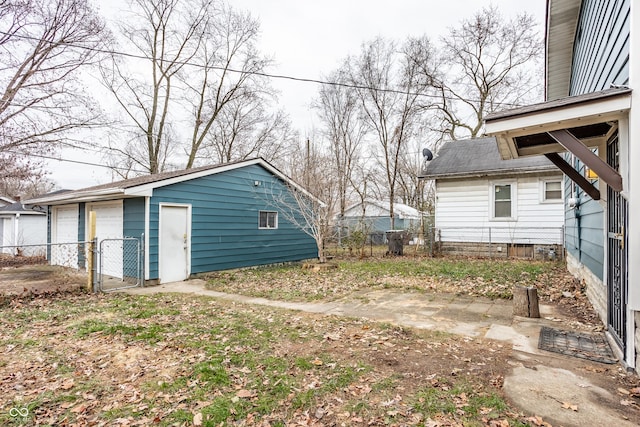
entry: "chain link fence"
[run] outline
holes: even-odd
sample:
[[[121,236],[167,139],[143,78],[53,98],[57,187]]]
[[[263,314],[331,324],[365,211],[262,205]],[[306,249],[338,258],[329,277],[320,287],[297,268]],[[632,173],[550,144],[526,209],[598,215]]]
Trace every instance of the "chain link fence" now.
[[[0,246],[0,268],[7,267],[17,267],[27,265],[41,265],[48,264],[80,269],[86,268],[86,263],[88,246],[88,242],[70,242],[68,243],[49,243],[26,245]]]
[[[431,250],[433,255],[461,255],[497,258],[525,258],[543,260],[551,260],[564,259],[564,227],[519,227],[515,228],[499,227],[433,227],[428,234],[431,236],[432,241]]]
[[[467,256],[497,258],[519,258],[541,260],[559,260],[564,259],[564,227],[522,227],[516,228],[494,227],[438,227],[428,226],[423,231],[417,230],[402,230],[404,250],[405,254],[425,254],[431,256]],[[364,233],[357,231],[344,237],[341,245],[332,242],[337,251],[345,254],[366,256],[385,255],[389,251],[387,233],[379,232]]]
[[[48,243],[28,245],[0,246],[0,269],[47,265],[67,267],[79,271],[90,268],[89,257],[93,256],[92,276],[95,290],[110,291],[143,285],[143,251],[142,238],[133,238],[127,237],[120,239],[102,239],[99,244],[88,242]]]
[[[99,246],[98,254],[99,261],[97,267],[97,288],[102,291],[111,291],[128,288],[142,286],[143,280],[143,247],[141,243],[142,239],[131,237],[124,238],[104,239],[100,241]]]

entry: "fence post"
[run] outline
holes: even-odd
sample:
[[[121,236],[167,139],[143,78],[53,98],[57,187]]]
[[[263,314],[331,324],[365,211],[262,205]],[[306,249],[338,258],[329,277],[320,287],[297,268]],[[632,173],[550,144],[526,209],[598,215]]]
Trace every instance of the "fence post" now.
[[[89,292],[93,291],[94,277],[94,260],[96,225],[96,211],[89,211],[89,224],[88,249],[87,272],[87,289]]]
[[[434,249],[435,231],[435,227],[430,227],[430,230],[428,234],[429,236],[429,254],[432,258],[434,255]]]
[[[97,293],[100,289],[100,279],[98,273],[99,251],[97,243],[97,236],[92,241],[92,246],[93,250],[91,256],[93,263],[92,271],[93,281],[93,290]]]
[[[139,266],[140,270],[139,275],[139,285],[140,287],[144,287],[145,281],[145,235],[143,232],[141,235],[139,251],[139,255],[140,259]]]
[[[489,246],[489,258],[492,259],[492,240],[491,231],[491,227],[488,228]]]

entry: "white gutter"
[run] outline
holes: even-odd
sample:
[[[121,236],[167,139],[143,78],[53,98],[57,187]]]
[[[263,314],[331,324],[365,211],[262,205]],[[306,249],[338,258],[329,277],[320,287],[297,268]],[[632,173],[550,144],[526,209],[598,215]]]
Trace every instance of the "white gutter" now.
[[[115,196],[122,196],[125,194],[125,190],[120,188],[107,188],[109,189],[93,190],[82,190],[66,192],[47,197],[36,198],[25,201],[24,204],[33,205],[51,205],[62,204],[65,202],[74,202],[72,203],[82,202],[102,200],[106,200]]]

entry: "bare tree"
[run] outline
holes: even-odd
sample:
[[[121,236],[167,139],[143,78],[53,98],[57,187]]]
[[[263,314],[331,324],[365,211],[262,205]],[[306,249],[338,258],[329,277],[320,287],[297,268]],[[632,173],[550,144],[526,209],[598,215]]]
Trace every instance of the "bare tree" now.
[[[5,195],[17,200],[20,196],[23,200],[42,195],[51,191],[55,188],[55,184],[51,180],[47,178],[47,174],[44,172],[41,163],[31,163],[28,163],[28,173],[15,175],[11,173],[4,173],[0,174],[0,195]],[[8,172],[14,172],[10,168]],[[0,170],[4,170],[0,165]]]
[[[171,113],[177,95],[174,91],[176,76],[196,55],[204,36],[204,28],[213,3],[207,0],[197,1],[163,0],[131,0],[131,17],[122,21],[120,32],[126,41],[128,50],[134,52],[134,58],[126,58],[115,54],[110,68],[104,68],[102,73],[105,86],[114,96],[128,122],[130,135],[125,146],[119,149],[119,155],[152,174],[160,172],[166,168],[166,160],[176,142],[169,130],[176,118]]]
[[[325,250],[325,243],[330,234],[330,218],[335,202],[335,177],[331,174],[326,173],[324,166],[329,159],[327,154],[318,146],[308,140],[304,143],[300,144],[289,160],[290,175],[295,182],[303,183],[304,191],[293,185],[288,185],[286,192],[274,190],[275,186],[267,189],[265,196],[285,219],[314,239],[317,245],[319,261],[323,263],[327,261]]]
[[[111,175],[113,179],[126,179],[145,174],[151,173],[150,169],[148,145],[141,141],[141,135],[134,132],[122,132],[122,129],[116,127],[107,133],[106,141],[103,148],[105,164],[111,169]],[[164,142],[160,142],[157,153],[158,163],[158,172],[166,170],[172,170],[179,169],[182,165],[171,162],[173,155],[178,151],[176,145],[171,143],[176,141],[177,137],[170,122],[164,125]]]
[[[395,228],[394,204],[402,154],[408,141],[413,137],[418,126],[421,113],[424,109],[423,96],[429,93],[432,84],[431,75],[423,71],[434,66],[433,49],[427,38],[409,39],[400,49],[395,43],[379,38],[363,46],[360,56],[351,60],[351,78],[354,85],[358,87],[358,94],[367,125],[375,136],[381,153],[380,157],[388,188],[391,227]]]
[[[421,170],[422,162],[419,153],[414,144],[413,149],[405,150],[400,157],[399,165],[398,184],[398,198],[405,204],[416,208],[422,211],[424,203],[424,188],[425,184],[424,180],[417,179]]]
[[[436,76],[428,67],[423,73],[437,78],[439,88],[440,102],[438,107],[442,126],[439,130],[450,139],[479,136],[482,129],[484,117],[491,112],[530,102],[541,96],[541,75],[533,71],[541,68],[534,64],[539,60],[543,51],[543,44],[533,17],[525,13],[507,21],[501,16],[496,7],[488,7],[478,12],[470,19],[463,20],[460,27],[451,28],[449,34],[443,38],[442,54],[444,66]]]
[[[281,109],[272,113],[267,110],[268,106],[261,97],[254,95],[236,99],[230,101],[220,110],[195,158],[199,159],[216,160],[222,163],[254,157],[262,157],[271,163],[275,163],[286,153],[293,134],[288,117]]]
[[[366,132],[365,125],[361,117],[360,104],[356,90],[342,85],[348,81],[344,70],[339,70],[329,75],[328,80],[337,83],[336,85],[323,86],[320,90],[318,98],[313,105],[318,112],[324,131],[324,136],[328,140],[331,154],[331,163],[336,179],[337,193],[338,237],[340,243],[342,228],[340,222],[343,217],[347,206],[350,187],[352,182],[353,171],[359,161],[360,151]]]
[[[52,152],[63,146],[81,144],[74,134],[78,130],[97,125],[101,118],[91,98],[87,95],[78,77],[82,70],[98,61],[100,48],[108,37],[100,20],[85,0],[1,0],[0,5],[0,49],[2,59],[0,66],[0,169],[13,175],[27,178],[41,174],[42,170],[29,161],[30,154]]]
[[[275,141],[279,132],[289,125],[285,123],[285,116],[279,112],[272,116],[266,111],[267,101],[273,94],[265,77],[261,76],[271,61],[259,54],[256,48],[259,32],[259,22],[246,13],[236,11],[221,3],[217,8],[210,8],[199,49],[192,61],[196,66],[181,74],[181,80],[185,87],[185,99],[189,104],[193,114],[191,118],[193,125],[188,153],[187,168],[193,167],[200,150],[208,145],[218,156],[221,161],[243,158],[268,151],[264,148]],[[257,138],[252,143],[249,138]]]
[[[176,167],[192,168],[200,159],[226,161],[264,154],[277,147],[288,130],[288,121],[282,113],[270,113],[268,100],[273,94],[262,74],[271,61],[260,56],[256,48],[260,24],[248,14],[236,11],[220,0],[132,0],[133,17],[120,27],[125,43],[133,45],[135,58],[115,56],[111,68],[103,71],[105,85],[114,95],[120,106],[131,133],[110,148],[120,163],[124,162],[153,173]],[[170,164],[169,158],[185,160],[186,164]]]

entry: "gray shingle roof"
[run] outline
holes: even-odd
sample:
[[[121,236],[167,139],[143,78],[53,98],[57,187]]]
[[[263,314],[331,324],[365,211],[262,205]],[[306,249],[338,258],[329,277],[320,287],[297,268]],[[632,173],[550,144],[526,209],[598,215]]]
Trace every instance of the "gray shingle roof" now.
[[[478,176],[513,174],[533,172],[559,171],[545,156],[532,156],[509,160],[502,160],[499,154],[496,139],[492,137],[487,137],[447,142],[442,146],[433,160],[429,162],[420,177],[428,179],[451,178]]]
[[[28,205],[49,205],[104,200],[112,200],[124,197],[137,197],[142,194],[137,192],[145,189],[161,187],[172,183],[179,182],[225,171],[255,164],[259,165],[312,199],[323,203],[298,184],[293,181],[272,165],[261,157],[242,160],[221,164],[211,165],[189,169],[142,176],[110,183],[80,189],[53,193],[25,201]]]
[[[46,213],[40,209],[32,208],[26,208],[22,202],[17,202],[4,206],[0,207],[0,213],[9,214],[23,214],[21,213],[43,215]]]
[[[83,191],[94,190],[98,190],[112,188],[119,188],[123,189],[135,187],[140,185],[158,182],[168,179],[192,174],[203,171],[210,170],[242,162],[241,161],[211,165],[188,169],[151,174],[99,185],[89,187],[82,189]]]
[[[90,199],[94,196],[105,193],[122,194],[125,190],[147,184],[152,184],[157,183],[161,186],[163,181],[175,178],[184,177],[188,179],[188,175],[194,175],[200,172],[213,171],[217,169],[247,162],[263,160],[260,158],[231,162],[223,164],[217,164],[188,169],[158,173],[131,178],[113,182],[74,190],[62,190],[46,194],[26,201],[29,204],[47,204],[53,201],[62,200],[73,201],[74,198]]]

